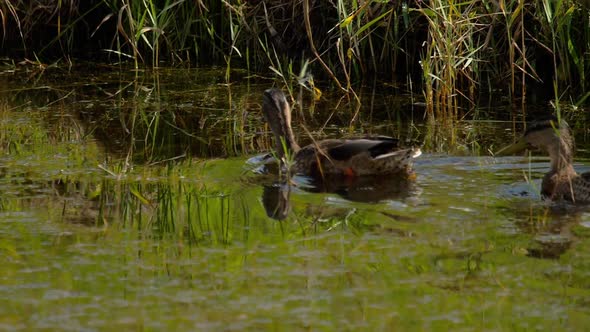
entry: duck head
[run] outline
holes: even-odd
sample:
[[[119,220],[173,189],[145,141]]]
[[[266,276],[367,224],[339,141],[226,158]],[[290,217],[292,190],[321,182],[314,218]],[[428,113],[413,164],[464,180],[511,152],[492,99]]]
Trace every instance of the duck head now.
[[[522,137],[514,143],[498,151],[495,155],[508,155],[517,153],[526,149],[539,149],[548,153],[551,160],[551,166],[552,170],[557,172],[568,169],[572,166],[574,149],[574,142],[570,127],[564,120],[558,120],[555,116],[545,120],[532,122]]]
[[[264,117],[271,129],[275,137],[276,143],[276,152],[281,159],[287,151],[296,152],[300,149],[295,140],[291,125],[291,111],[290,106],[284,94],[281,90],[272,88],[264,91],[263,98],[262,109]]]

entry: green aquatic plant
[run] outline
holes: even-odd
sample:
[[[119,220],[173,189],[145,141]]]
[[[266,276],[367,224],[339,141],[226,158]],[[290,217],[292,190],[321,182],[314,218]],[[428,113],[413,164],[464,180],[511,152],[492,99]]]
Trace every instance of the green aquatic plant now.
[[[586,74],[588,58],[577,48],[574,45],[578,43],[578,35],[590,33],[590,21],[578,28],[573,26],[574,19],[576,15],[585,15],[579,9],[574,2],[565,0],[553,1],[542,0],[542,6],[538,9],[539,13],[538,17],[543,20],[542,29],[547,45],[552,51],[553,70],[555,77],[553,81],[555,97],[557,101],[561,90],[580,85],[581,91],[586,91]]]
[[[429,28],[429,34],[426,43],[425,53],[421,58],[423,73],[425,80],[425,93],[429,113],[435,113],[438,118],[444,117],[457,118],[460,112],[461,100],[467,100],[473,108],[475,104],[475,86],[478,79],[477,65],[481,58],[479,54],[483,46],[479,45],[476,38],[482,29],[477,23],[480,18],[476,11],[472,9],[473,4],[451,1],[435,1],[428,4],[424,3],[418,10],[427,20]]]

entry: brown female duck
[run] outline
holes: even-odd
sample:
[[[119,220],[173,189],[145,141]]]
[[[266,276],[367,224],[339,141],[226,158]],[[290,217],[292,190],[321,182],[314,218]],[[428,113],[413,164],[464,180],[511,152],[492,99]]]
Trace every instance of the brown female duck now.
[[[590,173],[578,174],[573,167],[574,141],[569,125],[563,120],[559,120],[552,116],[551,118],[543,121],[534,122],[517,142],[500,150],[495,154],[500,155],[513,154],[526,149],[537,148],[548,153],[550,158],[551,164],[550,170],[543,178],[542,182],[541,195],[545,198],[557,201],[562,200],[569,201],[575,203],[590,203]]]
[[[405,174],[411,174],[413,159],[421,154],[420,149],[416,148],[399,149],[397,139],[383,136],[355,139],[329,139],[318,141],[301,148],[296,141],[291,126],[291,109],[282,91],[277,89],[269,89],[264,92],[262,109],[264,116],[275,136],[277,157],[284,161],[286,156],[292,156],[292,162],[291,171],[297,174],[313,176],[321,176],[333,174],[341,174],[353,176],[372,175],[400,173]]]

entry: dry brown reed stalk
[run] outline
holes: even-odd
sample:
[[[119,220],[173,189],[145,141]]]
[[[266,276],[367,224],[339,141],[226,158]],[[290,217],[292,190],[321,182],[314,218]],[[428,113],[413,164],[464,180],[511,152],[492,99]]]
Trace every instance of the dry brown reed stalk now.
[[[7,37],[7,22],[9,15],[13,19],[16,24],[20,37],[24,42],[24,37],[22,32],[21,23],[20,19],[17,13],[15,5],[11,4],[11,0],[6,0],[0,4],[0,16],[2,23],[2,30],[3,28],[2,37],[3,42]]]

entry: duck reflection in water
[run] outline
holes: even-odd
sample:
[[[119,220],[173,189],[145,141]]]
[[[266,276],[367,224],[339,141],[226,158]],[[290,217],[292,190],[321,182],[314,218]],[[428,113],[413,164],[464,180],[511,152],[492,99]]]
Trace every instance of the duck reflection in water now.
[[[506,210],[506,214],[509,219],[513,219],[518,233],[527,234],[531,236],[531,240],[524,248],[524,254],[531,257],[547,259],[558,259],[577,243],[584,239],[579,237],[578,234],[586,234],[587,230],[590,226],[585,219],[587,219],[590,207],[570,204],[566,205],[562,203],[547,203],[523,204],[516,207],[516,213],[514,207]]]
[[[293,182],[300,189],[314,193],[334,193],[347,200],[352,202],[371,203],[376,203],[388,200],[404,200],[408,198],[419,196],[420,192],[417,187],[414,178],[404,177],[389,177],[367,176],[355,177],[335,176],[331,176],[323,179],[319,178],[299,177],[295,180],[291,179],[287,179],[269,184],[263,185],[262,202],[268,217],[278,220],[282,220],[286,219],[291,209],[290,195],[294,188]]]
[[[291,187],[287,181],[285,182],[276,182],[272,184],[263,186],[262,202],[268,217],[279,221],[286,219],[291,209],[290,200]]]

